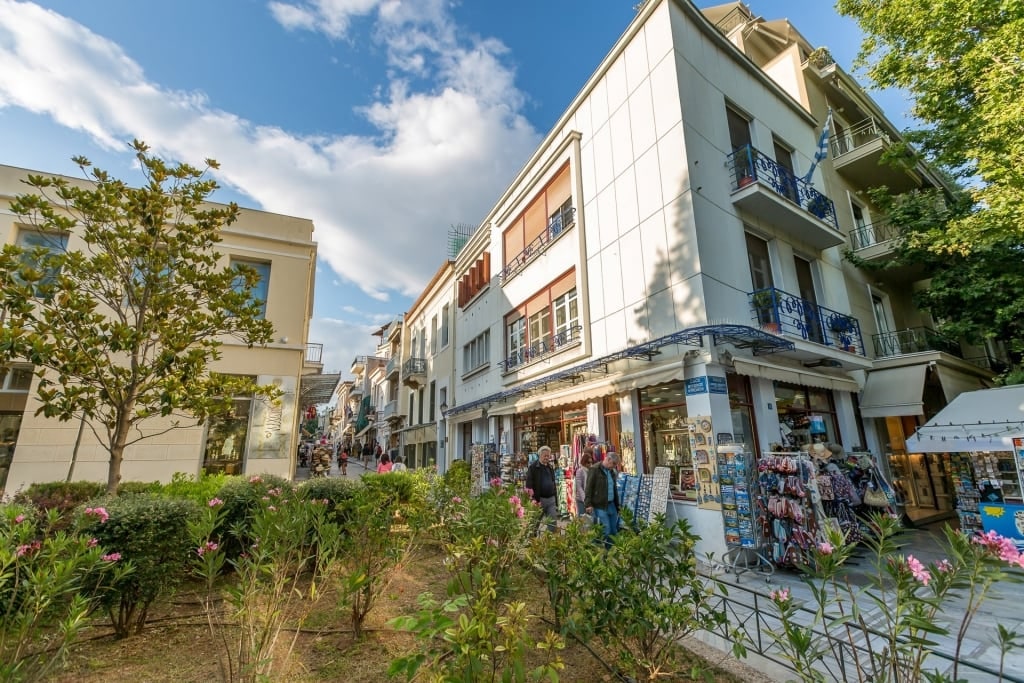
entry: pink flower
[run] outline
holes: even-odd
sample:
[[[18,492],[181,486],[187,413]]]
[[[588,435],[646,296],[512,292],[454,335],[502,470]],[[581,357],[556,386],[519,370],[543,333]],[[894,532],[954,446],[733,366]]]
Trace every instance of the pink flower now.
[[[525,513],[525,509],[521,506],[518,506],[515,511],[516,516],[519,518],[523,518]]]
[[[26,516],[23,514],[18,514],[14,519],[14,523],[16,524],[20,524],[25,520]]]
[[[772,591],[770,594],[770,598],[775,601],[782,603],[783,602],[787,602],[790,598],[790,593],[789,589],[784,588],[776,591]]]
[[[952,571],[953,568],[951,562],[947,559],[941,559],[936,565],[936,567],[939,572],[946,573]]]
[[[487,542],[490,546],[496,547],[499,545],[497,540],[493,538],[489,538]]]
[[[268,508],[268,510],[273,511],[277,511],[277,507],[273,505],[269,505]]]
[[[508,499],[510,504],[514,506],[518,506],[521,502],[519,497],[514,495]]]
[[[100,519],[101,523],[105,523],[109,519],[109,515],[105,508],[101,507],[94,508],[86,508],[83,514],[90,516],[94,516]]]
[[[214,551],[218,549],[218,544],[209,540],[204,546],[200,546],[197,550],[197,553],[201,558],[205,553]]]
[[[267,492],[269,496],[273,496],[275,497],[280,495],[281,494],[281,490],[279,487],[270,488]]]
[[[927,586],[931,579],[932,578],[930,572],[926,569],[922,563],[911,555],[907,555],[906,562],[908,568],[916,580]]]
[[[116,552],[101,556],[101,560],[111,562],[118,562],[121,558],[121,554]]]
[[[216,497],[214,497],[208,501],[208,506],[212,508],[223,504],[222,500]]]
[[[261,477],[257,475],[254,475],[249,478],[249,482],[250,484],[261,483],[262,481]]]
[[[819,552],[823,555],[831,555],[834,549],[830,542],[822,542],[818,544],[818,548]]]
[[[458,504],[463,502],[461,498],[458,496],[453,496],[451,500],[452,503]]]
[[[31,549],[31,545],[19,545],[16,550],[16,556],[21,557],[28,553]]]
[[[90,548],[96,547],[98,544],[98,539],[94,537],[87,542],[87,547]]]
[[[501,479],[497,477],[490,479],[490,486],[496,488],[501,487],[502,483]]]

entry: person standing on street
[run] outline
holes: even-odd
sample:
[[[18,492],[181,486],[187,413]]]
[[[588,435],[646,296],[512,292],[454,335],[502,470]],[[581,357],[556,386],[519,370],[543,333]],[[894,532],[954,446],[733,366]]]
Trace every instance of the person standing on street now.
[[[579,463],[579,465],[574,475],[574,499],[577,515],[581,516],[585,514],[585,494],[587,477],[589,469],[594,463],[592,447],[588,446],[583,451]]]
[[[547,519],[547,526],[549,531],[553,531],[558,517],[557,492],[554,469],[551,462],[552,458],[551,448],[545,445],[538,450],[538,460],[531,464],[528,469],[525,481],[526,488],[532,490],[532,498],[542,507],[543,517]]]
[[[621,503],[619,499],[617,484],[617,466],[619,461],[617,453],[610,451],[605,456],[603,460],[591,468],[587,476],[584,505],[586,512],[594,515],[595,521],[602,526],[604,537],[604,543],[607,548],[611,545],[612,537],[619,531],[619,511]]]

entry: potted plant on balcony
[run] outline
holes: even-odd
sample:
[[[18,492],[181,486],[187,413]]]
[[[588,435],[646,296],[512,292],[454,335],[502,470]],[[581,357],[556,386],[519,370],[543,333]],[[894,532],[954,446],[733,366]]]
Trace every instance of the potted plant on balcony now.
[[[846,316],[834,315],[829,319],[828,324],[837,345],[845,351],[854,351],[852,336],[854,326],[852,320]]]
[[[755,291],[752,296],[752,302],[758,323],[763,330],[777,335],[780,331],[780,326],[777,318],[776,305],[775,290],[771,288]]]

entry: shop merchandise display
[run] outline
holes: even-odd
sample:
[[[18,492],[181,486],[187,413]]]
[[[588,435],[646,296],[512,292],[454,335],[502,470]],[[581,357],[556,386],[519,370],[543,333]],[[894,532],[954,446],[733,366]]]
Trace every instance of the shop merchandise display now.
[[[820,506],[813,503],[817,496],[816,466],[808,455],[801,454],[767,452],[763,454],[758,463],[758,483],[757,518],[758,532],[763,540],[766,555],[776,566],[795,567],[806,562],[808,552],[818,542],[819,526],[823,516]]]
[[[950,458],[949,465],[957,496],[957,502],[956,509],[960,524],[961,531],[969,535],[982,532],[982,523],[979,512],[979,506],[981,502],[981,494],[978,486],[972,457],[965,453],[948,454]]]
[[[717,447],[717,465],[722,501],[722,511],[726,545],[729,549],[724,555],[720,564],[728,572],[733,573],[738,577],[746,571],[756,571],[769,581],[774,568],[771,560],[763,554],[764,540],[760,532],[762,525],[757,522],[756,505],[758,494],[758,469],[752,453],[746,452],[742,444],[724,444]]]

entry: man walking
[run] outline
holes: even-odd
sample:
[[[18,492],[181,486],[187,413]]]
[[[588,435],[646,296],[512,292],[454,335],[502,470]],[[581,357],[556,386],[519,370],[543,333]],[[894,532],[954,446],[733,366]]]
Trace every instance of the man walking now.
[[[551,462],[552,456],[551,448],[545,445],[538,450],[538,460],[529,466],[525,481],[525,486],[532,491],[533,500],[537,501],[542,508],[543,516],[547,521],[547,527],[549,531],[553,531],[558,517],[557,490],[555,479],[555,473]]]
[[[618,532],[620,503],[617,485],[617,467],[619,460],[616,452],[608,452],[602,461],[591,468],[587,476],[584,504],[586,512],[594,515],[595,521],[601,525],[604,536],[604,543],[606,547],[611,545],[612,537]]]

